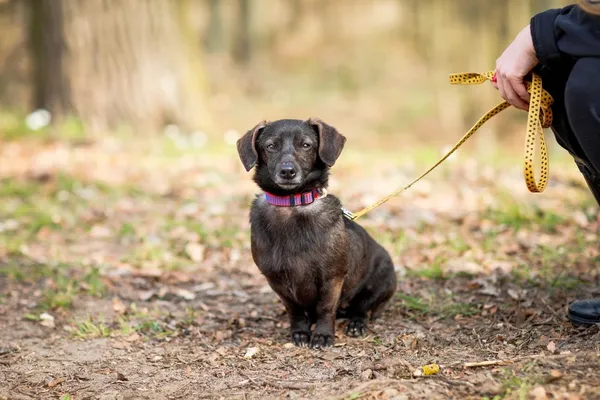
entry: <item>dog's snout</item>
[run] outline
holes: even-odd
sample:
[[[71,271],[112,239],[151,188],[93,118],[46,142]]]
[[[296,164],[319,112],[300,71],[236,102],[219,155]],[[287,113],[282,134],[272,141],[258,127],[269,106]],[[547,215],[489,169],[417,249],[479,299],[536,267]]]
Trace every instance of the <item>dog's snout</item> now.
[[[296,170],[295,166],[291,163],[290,162],[282,163],[279,173],[282,178],[287,179],[291,179],[295,177],[296,175]]]

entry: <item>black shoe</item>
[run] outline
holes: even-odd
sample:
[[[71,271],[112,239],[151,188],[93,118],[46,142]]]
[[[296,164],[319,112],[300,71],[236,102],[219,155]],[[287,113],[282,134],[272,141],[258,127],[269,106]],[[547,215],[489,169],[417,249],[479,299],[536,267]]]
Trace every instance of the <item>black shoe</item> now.
[[[570,304],[568,310],[568,317],[572,324],[578,326],[592,326],[590,325],[600,324],[600,298],[595,299],[585,300],[578,300]]]

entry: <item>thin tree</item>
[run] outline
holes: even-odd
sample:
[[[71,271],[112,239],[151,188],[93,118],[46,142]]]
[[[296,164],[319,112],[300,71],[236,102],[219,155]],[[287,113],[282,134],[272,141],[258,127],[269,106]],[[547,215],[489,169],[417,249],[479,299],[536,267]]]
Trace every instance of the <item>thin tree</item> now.
[[[102,0],[28,0],[29,21],[28,28],[29,48],[31,53],[34,100],[34,106],[50,110],[57,119],[66,115],[78,116],[87,128],[102,131],[126,125],[141,133],[160,130],[164,124],[173,123],[189,129],[199,127],[205,118],[203,103],[204,74],[195,33],[187,22],[189,1],[137,0],[118,1]]]

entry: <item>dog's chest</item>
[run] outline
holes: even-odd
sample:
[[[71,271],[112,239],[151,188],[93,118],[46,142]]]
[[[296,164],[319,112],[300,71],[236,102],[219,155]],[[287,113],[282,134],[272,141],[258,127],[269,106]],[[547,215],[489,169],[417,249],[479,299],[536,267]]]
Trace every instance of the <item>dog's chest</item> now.
[[[253,255],[258,265],[261,270],[281,270],[290,269],[296,271],[301,270],[307,272],[323,267],[331,256],[334,250],[339,250],[341,236],[345,234],[343,223],[338,220],[329,218],[328,213],[318,209],[323,206],[316,204],[307,207],[301,211],[288,208],[274,208],[259,203],[253,209],[251,215],[251,236]]]

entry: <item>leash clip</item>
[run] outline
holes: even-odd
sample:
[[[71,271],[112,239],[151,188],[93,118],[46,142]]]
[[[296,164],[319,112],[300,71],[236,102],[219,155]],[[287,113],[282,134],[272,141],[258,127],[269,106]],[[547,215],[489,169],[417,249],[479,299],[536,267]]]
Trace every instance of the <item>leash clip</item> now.
[[[350,220],[351,221],[355,219],[354,214],[346,208],[342,207],[341,209],[344,217]]]

